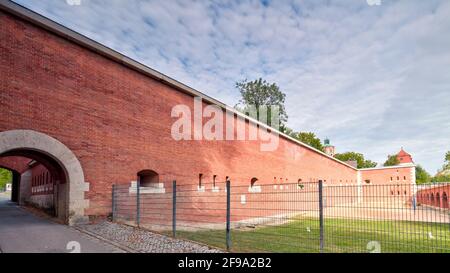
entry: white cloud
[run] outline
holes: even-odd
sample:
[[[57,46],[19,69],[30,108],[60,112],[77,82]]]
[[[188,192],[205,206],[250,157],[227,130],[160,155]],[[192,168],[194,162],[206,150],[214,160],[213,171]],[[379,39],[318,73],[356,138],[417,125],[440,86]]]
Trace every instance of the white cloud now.
[[[417,162],[433,172],[442,165],[444,153],[450,149],[450,76],[448,69],[450,62],[450,34],[450,2],[443,0],[382,1],[381,5],[369,6],[365,0],[340,1],[277,1],[264,5],[258,1],[161,1],[83,0],[79,6],[70,6],[63,0],[32,1],[28,0],[16,0],[26,6],[152,67],[232,106],[238,101],[239,94],[234,88],[234,81],[262,77],[278,83],[287,94],[287,109],[290,116],[289,125],[295,129],[313,131],[323,138],[329,136],[340,151],[352,150],[362,152],[369,158],[382,162],[388,153],[394,153],[402,147],[412,153]]]

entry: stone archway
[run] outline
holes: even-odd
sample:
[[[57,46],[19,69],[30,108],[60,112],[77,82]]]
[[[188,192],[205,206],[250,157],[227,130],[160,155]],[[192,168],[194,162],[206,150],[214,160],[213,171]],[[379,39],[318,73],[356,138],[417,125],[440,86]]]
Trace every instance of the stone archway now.
[[[23,150],[41,153],[51,158],[57,162],[65,173],[67,181],[63,189],[64,193],[61,201],[64,202],[65,207],[64,220],[70,225],[87,222],[89,218],[85,215],[85,211],[89,206],[89,201],[84,198],[84,193],[89,190],[89,183],[85,182],[83,170],[80,163],[75,155],[69,148],[59,141],[45,134],[30,130],[13,130],[9,131],[0,132],[0,155],[16,150]]]
[[[443,203],[442,201],[442,207],[446,209],[450,208],[449,207],[449,205],[448,196],[446,192],[443,192],[442,199]]]

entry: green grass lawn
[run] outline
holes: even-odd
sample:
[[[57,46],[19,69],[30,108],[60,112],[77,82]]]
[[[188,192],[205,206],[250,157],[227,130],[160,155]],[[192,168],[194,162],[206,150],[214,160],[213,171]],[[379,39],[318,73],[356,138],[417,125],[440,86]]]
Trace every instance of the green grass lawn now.
[[[345,219],[326,219],[324,227],[325,252],[339,253],[370,252],[369,242],[378,242],[382,253],[405,253],[409,252],[418,253],[426,253],[441,252],[450,253],[450,224],[442,224],[399,221],[380,221]],[[317,219],[298,219],[282,225],[261,227],[250,229],[233,230],[231,234],[232,238],[232,252],[255,252],[300,253],[304,252],[309,253],[319,252],[319,223]],[[219,248],[225,249],[225,230],[204,230],[195,232],[177,231],[177,237],[199,242]]]

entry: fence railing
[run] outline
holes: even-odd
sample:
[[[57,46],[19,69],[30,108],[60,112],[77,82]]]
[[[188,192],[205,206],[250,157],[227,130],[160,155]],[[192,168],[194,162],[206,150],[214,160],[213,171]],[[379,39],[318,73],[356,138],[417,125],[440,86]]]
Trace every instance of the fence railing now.
[[[450,188],[431,186],[421,186],[419,190],[415,185],[394,183],[382,185],[363,184],[359,185],[335,185],[320,181],[316,182],[274,184],[234,185],[230,180],[206,185],[173,183],[156,184],[143,187],[137,183],[113,186],[113,221],[134,225],[171,236],[199,242],[234,252],[406,252],[443,252],[450,253],[450,216],[448,196]]]

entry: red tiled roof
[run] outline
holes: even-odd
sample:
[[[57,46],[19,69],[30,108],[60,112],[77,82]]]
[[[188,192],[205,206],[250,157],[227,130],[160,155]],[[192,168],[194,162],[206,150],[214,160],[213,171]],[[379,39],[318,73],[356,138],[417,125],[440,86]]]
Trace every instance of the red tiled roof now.
[[[400,157],[407,156],[411,156],[411,155],[403,150],[403,149],[402,147],[401,151],[396,155]]]
[[[400,152],[397,154],[397,158],[398,158],[401,164],[406,163],[413,163],[413,160],[411,155],[403,150],[403,147]]]

